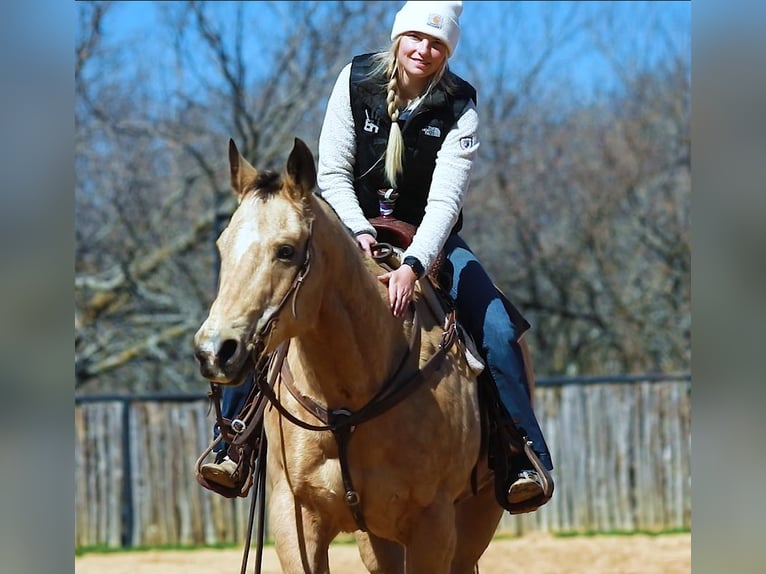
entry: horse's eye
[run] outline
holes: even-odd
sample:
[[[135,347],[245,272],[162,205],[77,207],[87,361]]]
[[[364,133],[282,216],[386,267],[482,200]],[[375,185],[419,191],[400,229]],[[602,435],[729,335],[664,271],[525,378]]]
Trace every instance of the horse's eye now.
[[[295,250],[293,246],[285,244],[280,246],[277,251],[277,258],[281,260],[291,260],[295,254]]]

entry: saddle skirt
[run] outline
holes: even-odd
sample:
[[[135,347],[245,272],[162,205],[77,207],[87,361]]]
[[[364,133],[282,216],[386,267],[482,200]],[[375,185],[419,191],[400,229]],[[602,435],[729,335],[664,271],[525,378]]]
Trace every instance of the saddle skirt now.
[[[446,294],[437,291],[433,284],[430,276],[426,276],[419,281],[419,291],[433,313],[443,324],[449,311],[449,301],[445,301]],[[475,342],[470,334],[461,324],[458,317],[455,318],[459,336],[458,338],[459,346],[465,357],[467,363],[472,372],[477,376],[484,370],[485,365],[479,353]]]

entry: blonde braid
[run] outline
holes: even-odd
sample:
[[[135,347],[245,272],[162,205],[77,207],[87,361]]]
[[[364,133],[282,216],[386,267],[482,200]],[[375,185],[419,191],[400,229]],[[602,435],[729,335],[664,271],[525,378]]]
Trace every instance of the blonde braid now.
[[[387,85],[387,95],[386,99],[387,107],[387,112],[392,122],[390,129],[385,156],[385,173],[391,186],[395,189],[397,176],[402,173],[403,163],[404,143],[400,127],[398,123],[399,113],[398,99],[397,94],[398,88],[396,60],[394,58],[391,63],[390,78]]]

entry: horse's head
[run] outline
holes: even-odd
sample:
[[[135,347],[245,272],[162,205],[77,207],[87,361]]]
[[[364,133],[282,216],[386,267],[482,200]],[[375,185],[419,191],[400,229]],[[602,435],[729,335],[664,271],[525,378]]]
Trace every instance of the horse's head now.
[[[310,197],[316,182],[316,173],[313,156],[305,144],[297,138],[282,174],[257,170],[243,158],[232,140],[229,145],[231,186],[238,200],[238,206],[217,242],[221,262],[218,291],[207,318],[194,337],[195,354],[202,376],[212,381],[225,384],[239,384],[252,366],[253,353],[270,353],[279,342],[293,335],[296,314],[311,312],[311,305],[301,305],[301,300],[311,296],[302,292],[303,280],[310,267],[310,241],[313,217],[310,207]]]

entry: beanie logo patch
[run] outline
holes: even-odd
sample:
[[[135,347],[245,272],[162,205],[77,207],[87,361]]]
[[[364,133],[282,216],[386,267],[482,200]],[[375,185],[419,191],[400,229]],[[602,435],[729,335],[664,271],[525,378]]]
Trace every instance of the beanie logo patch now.
[[[437,29],[442,29],[443,25],[443,18],[441,14],[435,13],[430,13],[426,23],[427,25]]]

